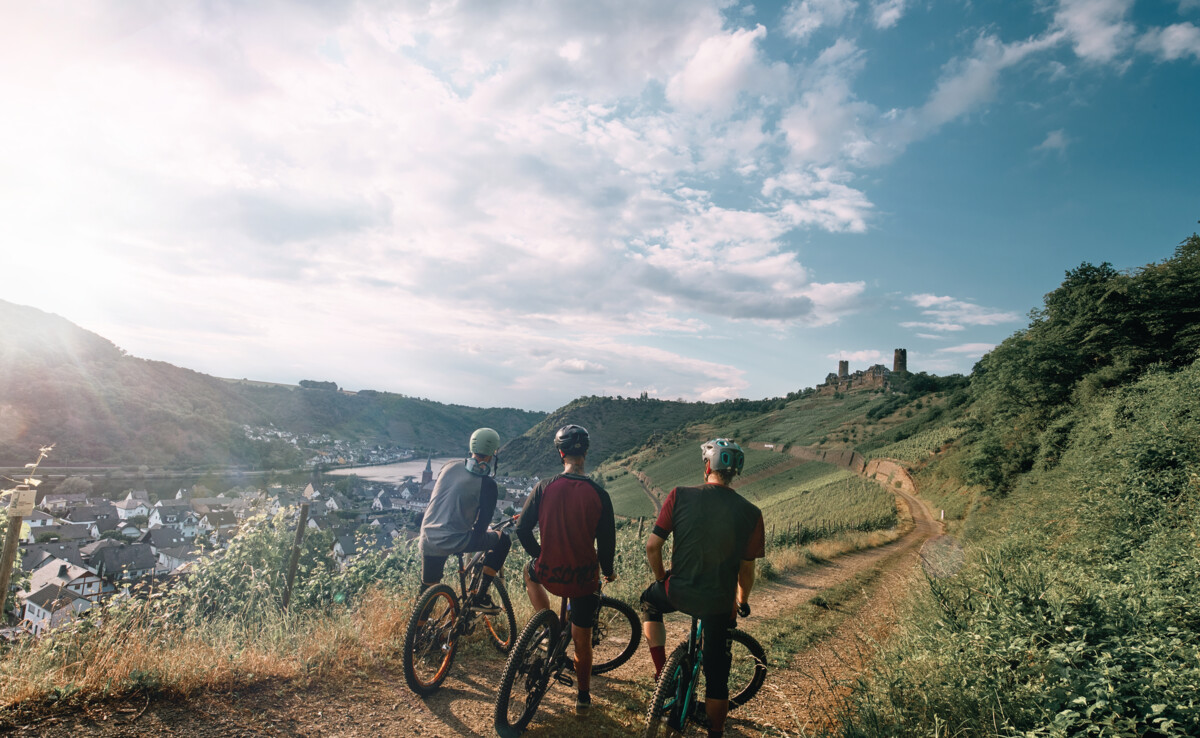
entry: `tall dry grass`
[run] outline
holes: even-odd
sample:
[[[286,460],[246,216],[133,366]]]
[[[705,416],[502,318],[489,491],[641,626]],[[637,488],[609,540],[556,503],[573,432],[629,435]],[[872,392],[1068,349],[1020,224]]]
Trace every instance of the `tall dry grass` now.
[[[262,681],[289,680],[301,683],[376,667],[397,665],[412,600],[379,587],[364,594],[354,606],[340,613],[262,614],[252,625],[243,621],[217,620],[197,625],[166,622],[145,602],[134,604],[100,622],[82,620],[60,628],[50,638],[26,641],[11,648],[0,665],[0,705],[7,707],[24,702],[112,696],[142,690],[185,696],[207,691],[226,691]]]

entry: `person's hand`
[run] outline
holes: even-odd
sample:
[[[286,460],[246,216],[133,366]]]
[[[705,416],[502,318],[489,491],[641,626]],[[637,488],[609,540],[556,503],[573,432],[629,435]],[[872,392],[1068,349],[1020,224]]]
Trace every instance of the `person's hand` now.
[[[751,610],[750,606],[748,602],[739,602],[736,609],[738,616],[743,617],[749,617]]]
[[[604,579],[606,583],[611,583],[617,580],[618,576],[615,572],[610,575],[604,575]]]

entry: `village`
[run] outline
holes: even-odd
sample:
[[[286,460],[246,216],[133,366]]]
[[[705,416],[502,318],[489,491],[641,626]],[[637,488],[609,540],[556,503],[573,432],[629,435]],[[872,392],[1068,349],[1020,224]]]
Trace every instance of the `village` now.
[[[19,625],[0,630],[0,636],[10,639],[41,635],[76,618],[119,594],[136,596],[152,588],[145,585],[169,582],[184,577],[204,555],[219,556],[250,517],[284,515],[298,521],[302,505],[308,505],[307,529],[330,532],[333,542],[329,555],[342,567],[362,552],[413,544],[436,481],[431,459],[419,478],[409,477],[397,484],[346,477],[337,483],[322,483],[316,474],[306,485],[237,488],[214,496],[201,486],[179,490],[173,498],[152,500],[148,491],[133,488],[116,501],[80,492],[46,493],[31,516],[26,517],[19,548],[22,577],[13,586],[12,602]],[[501,494],[495,517],[518,512],[538,479],[498,477]]]

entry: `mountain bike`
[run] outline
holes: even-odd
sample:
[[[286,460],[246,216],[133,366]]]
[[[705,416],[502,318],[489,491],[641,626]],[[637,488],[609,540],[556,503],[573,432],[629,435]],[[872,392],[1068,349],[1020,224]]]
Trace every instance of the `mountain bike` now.
[[[472,635],[481,623],[488,640],[500,653],[507,654],[511,650],[516,634],[515,614],[501,572],[494,577],[491,587],[501,611],[497,613],[482,611],[471,601],[483,578],[483,563],[485,552],[476,552],[464,565],[464,553],[457,554],[459,593],[443,582],[433,586],[423,593],[415,606],[406,630],[402,657],[405,679],[409,687],[418,695],[427,696],[436,692],[447,676],[456,656],[460,638]],[[491,528],[505,536],[515,522],[514,516]]]
[[[703,628],[699,619],[693,616],[687,640],[676,648],[665,663],[654,692],[647,714],[646,738],[653,738],[674,733],[683,735],[689,721],[701,724],[707,720],[703,701],[698,699],[703,678]],[[753,637],[740,629],[732,628],[727,632],[732,657],[729,678],[729,709],[733,710],[755,696],[765,681],[767,671],[764,648]]]
[[[548,609],[537,612],[522,631],[509,657],[502,678],[494,713],[494,726],[499,735],[505,738],[519,735],[530,723],[552,682],[573,686],[574,663],[570,651],[572,643],[571,625],[568,616],[568,598],[562,598],[558,614]],[[610,671],[627,662],[637,650],[641,639],[640,621],[636,613],[626,602],[601,595],[592,629],[593,664],[591,672],[594,676]]]

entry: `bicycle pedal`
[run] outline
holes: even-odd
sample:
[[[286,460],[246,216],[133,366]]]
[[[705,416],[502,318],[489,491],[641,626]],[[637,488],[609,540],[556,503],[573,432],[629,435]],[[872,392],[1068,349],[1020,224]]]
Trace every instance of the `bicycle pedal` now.
[[[567,674],[559,673],[554,675],[555,680],[564,685],[569,687],[574,685],[573,679]]]

